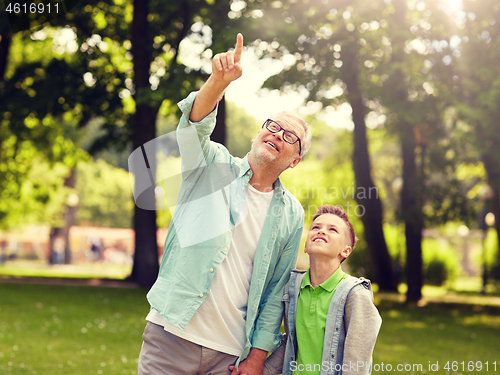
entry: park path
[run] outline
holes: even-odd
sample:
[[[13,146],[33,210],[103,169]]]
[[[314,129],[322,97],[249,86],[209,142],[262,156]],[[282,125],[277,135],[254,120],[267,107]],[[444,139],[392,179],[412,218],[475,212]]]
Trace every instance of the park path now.
[[[23,283],[38,284],[61,285],[82,285],[121,288],[139,288],[136,284],[132,282],[123,280],[98,278],[61,278],[39,277],[18,277],[0,276],[0,283]],[[500,296],[491,296],[464,294],[452,292],[446,294],[441,296],[424,296],[418,305],[423,306],[429,303],[444,303],[489,306],[495,306],[500,307]],[[375,294],[375,303],[381,300],[388,300],[403,303],[405,300],[405,296],[401,294],[380,292]]]
[[[138,288],[137,284],[129,281],[113,279],[91,278],[62,278],[40,277],[18,277],[0,276],[0,283],[13,283],[36,284],[61,285],[100,286],[105,287],[128,288]]]
[[[418,302],[418,306],[424,306],[429,303],[439,303],[462,304],[471,305],[492,306],[496,306],[500,307],[500,296],[494,296],[475,294],[477,295],[452,292],[448,292],[447,294],[440,296],[425,296]],[[405,296],[401,294],[380,292],[375,294],[375,301],[377,304],[377,300],[389,300],[403,303],[405,300]]]

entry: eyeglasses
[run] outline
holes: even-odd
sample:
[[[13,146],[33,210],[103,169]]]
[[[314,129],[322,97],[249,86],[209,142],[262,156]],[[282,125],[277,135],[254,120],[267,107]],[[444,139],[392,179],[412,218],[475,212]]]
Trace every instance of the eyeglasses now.
[[[301,144],[300,139],[297,135],[292,132],[288,130],[283,129],[278,123],[273,120],[269,119],[267,119],[264,123],[262,127],[263,128],[265,127],[267,130],[273,133],[277,133],[283,130],[283,138],[286,142],[290,144],[295,144],[298,140],[299,144],[299,156],[301,153]]]

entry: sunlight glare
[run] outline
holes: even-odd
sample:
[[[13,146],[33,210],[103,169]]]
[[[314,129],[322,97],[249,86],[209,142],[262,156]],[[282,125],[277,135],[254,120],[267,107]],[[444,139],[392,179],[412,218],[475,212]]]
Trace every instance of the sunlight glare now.
[[[462,10],[463,9],[463,5],[462,0],[446,0],[447,3],[450,9],[453,13],[456,13]]]

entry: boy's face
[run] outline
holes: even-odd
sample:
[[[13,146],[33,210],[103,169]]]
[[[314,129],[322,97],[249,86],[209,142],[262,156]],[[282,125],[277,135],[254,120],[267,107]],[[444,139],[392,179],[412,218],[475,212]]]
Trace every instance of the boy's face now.
[[[339,259],[340,262],[345,258],[347,258],[352,250],[351,246],[349,244],[349,233],[347,225],[344,220],[333,214],[327,213],[321,215],[315,219],[311,226],[306,240],[305,251],[310,256],[320,256],[331,259]]]

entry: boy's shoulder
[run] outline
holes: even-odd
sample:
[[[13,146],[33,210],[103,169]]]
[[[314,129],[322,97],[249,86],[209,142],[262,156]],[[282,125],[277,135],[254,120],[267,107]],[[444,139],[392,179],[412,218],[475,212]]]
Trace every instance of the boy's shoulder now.
[[[291,285],[293,282],[293,285],[297,285],[301,283],[304,276],[307,271],[308,270],[292,269],[289,279],[285,286],[285,294],[288,294],[290,289],[291,288],[295,290],[295,286],[291,287]]]
[[[339,288],[341,286],[344,288],[348,288],[352,290],[353,288],[358,287],[366,289],[371,291],[372,289],[371,282],[369,279],[362,277],[356,277],[351,275],[347,275],[347,277],[339,284]]]

